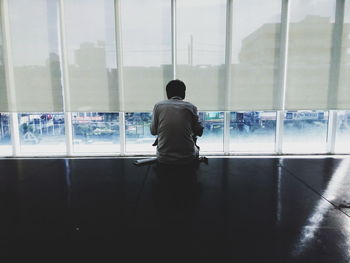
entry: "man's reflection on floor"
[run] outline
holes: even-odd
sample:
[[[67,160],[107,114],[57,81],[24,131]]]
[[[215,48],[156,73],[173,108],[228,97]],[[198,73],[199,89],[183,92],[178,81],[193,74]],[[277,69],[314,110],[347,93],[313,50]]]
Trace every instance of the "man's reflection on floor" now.
[[[163,223],[188,223],[191,219],[193,212],[197,205],[200,194],[200,185],[197,179],[197,170],[200,163],[193,163],[186,165],[169,165],[157,163],[154,168],[156,174],[156,178],[154,181],[152,190],[155,207]]]
[[[193,250],[196,245],[193,241],[193,225],[196,225],[194,213],[198,204],[201,192],[201,188],[197,178],[197,172],[198,164],[176,166],[172,165],[165,165],[157,163],[154,168],[156,175],[152,187],[152,197],[160,225],[160,237],[159,252],[165,255],[172,255],[172,260],[181,262],[185,254],[188,259],[193,255]],[[164,239],[167,242],[163,243]]]

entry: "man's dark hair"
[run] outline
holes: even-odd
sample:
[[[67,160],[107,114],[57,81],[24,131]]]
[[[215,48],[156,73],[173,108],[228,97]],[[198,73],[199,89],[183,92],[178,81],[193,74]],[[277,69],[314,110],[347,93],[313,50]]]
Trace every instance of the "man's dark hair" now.
[[[185,83],[180,80],[172,80],[167,84],[166,89],[168,99],[173,98],[171,97],[177,96],[181,97],[183,99],[185,98],[185,94],[186,88]]]

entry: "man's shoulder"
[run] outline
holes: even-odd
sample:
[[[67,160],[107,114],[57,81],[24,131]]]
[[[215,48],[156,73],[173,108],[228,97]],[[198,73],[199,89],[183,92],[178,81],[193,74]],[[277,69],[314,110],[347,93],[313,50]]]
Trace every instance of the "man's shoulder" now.
[[[168,99],[170,100],[164,100],[160,101],[154,105],[156,106],[154,107],[165,105],[184,105],[184,106],[196,108],[196,106],[190,102],[182,100],[172,100]]]
[[[158,102],[154,105],[156,106],[160,105],[167,104],[168,100],[163,100]]]

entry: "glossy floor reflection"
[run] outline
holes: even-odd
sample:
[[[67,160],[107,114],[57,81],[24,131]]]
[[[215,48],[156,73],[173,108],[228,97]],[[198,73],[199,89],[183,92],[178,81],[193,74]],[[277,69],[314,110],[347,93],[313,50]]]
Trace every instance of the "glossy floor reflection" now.
[[[350,257],[350,209],[346,206],[350,201],[350,159],[297,159],[211,158],[208,165],[200,164],[198,168],[190,167],[183,168],[147,166],[136,167],[132,163],[135,159],[109,158],[95,159],[0,159],[0,204],[1,208],[0,227],[0,255],[10,257],[11,261],[51,259],[80,262],[93,259],[103,262],[120,260],[124,262],[161,260],[165,262],[198,262],[202,261],[231,262],[348,262]]]

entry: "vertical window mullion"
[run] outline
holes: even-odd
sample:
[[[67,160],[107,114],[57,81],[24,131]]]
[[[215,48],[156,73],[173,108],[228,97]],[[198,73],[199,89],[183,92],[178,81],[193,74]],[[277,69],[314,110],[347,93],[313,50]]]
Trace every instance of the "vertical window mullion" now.
[[[73,138],[72,117],[71,112],[67,111],[70,106],[69,80],[68,58],[67,53],[66,40],[65,19],[64,4],[64,0],[59,0],[59,6],[58,10],[59,14],[59,32],[60,54],[62,78],[62,87],[63,105],[65,120],[66,147],[68,156],[73,156]]]
[[[332,154],[334,154],[335,148],[335,144],[337,125],[337,111],[333,110],[330,110],[329,113],[328,121],[327,138],[327,153]]]
[[[16,157],[20,155],[20,140],[19,129],[18,114],[13,112],[11,113],[10,114],[10,120],[11,124],[10,124],[12,147],[13,156]]]
[[[226,32],[225,55],[225,67],[226,71],[225,76],[225,104],[224,128],[224,139],[223,143],[224,147],[224,154],[229,156],[230,150],[230,126],[231,112],[227,111],[230,107],[231,89],[231,74],[232,52],[232,47],[233,43],[232,39],[233,29],[232,30],[233,24],[233,0],[227,0],[226,9]]]
[[[2,20],[1,22],[4,41],[4,65],[6,77],[7,97],[10,113],[10,124],[12,147],[12,152],[14,157],[19,156],[20,152],[20,143],[19,128],[17,111],[16,102],[16,97],[14,76],[12,56],[11,45],[10,28],[9,23],[9,19],[8,0],[2,0],[0,3],[0,16]]]
[[[171,36],[172,45],[171,43],[172,55],[172,77],[175,81],[177,74],[176,76],[177,56],[176,50],[177,46],[177,31],[176,22],[177,24],[176,17],[176,0],[171,0]]]
[[[116,57],[118,77],[118,82],[119,102],[120,108],[119,117],[120,151],[121,156],[125,155],[126,150],[126,144],[125,136],[126,138],[125,129],[125,118],[124,95],[124,88],[123,73],[122,50],[122,38],[121,17],[120,4],[120,0],[114,0],[115,14],[115,28],[116,34],[115,32],[116,42]]]
[[[119,112],[119,120],[120,140],[120,153],[123,157],[125,155],[126,151],[126,134],[125,126],[126,128],[125,117],[125,112]]]
[[[224,132],[223,134],[224,138],[223,145],[224,155],[229,155],[230,153],[230,124],[231,114],[229,111],[225,111],[224,114]]]
[[[287,66],[288,54],[288,45],[289,23],[289,0],[282,0],[281,24],[280,39],[279,69],[278,84],[279,91],[278,98],[277,108],[281,110],[277,110],[276,128],[275,147],[275,152],[278,154],[282,154],[283,134],[284,116],[286,93]]]
[[[338,92],[341,62],[342,39],[343,35],[343,29],[345,10],[345,0],[336,0],[335,22],[332,34],[331,59],[330,71],[328,91],[328,109],[336,108],[337,106]],[[335,147],[336,134],[337,126],[337,112],[334,110],[330,110],[329,113],[328,129],[327,136],[327,153],[332,154],[334,153]]]

